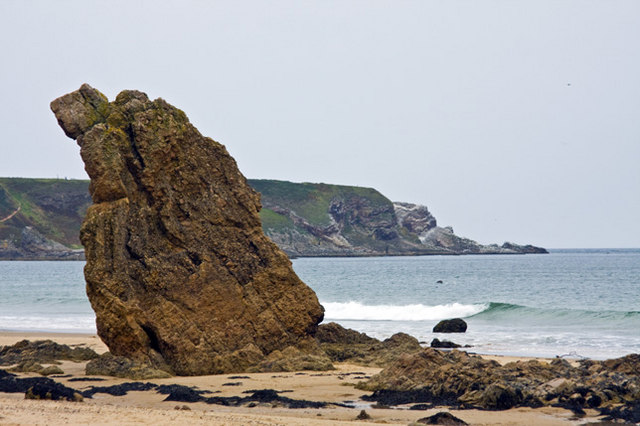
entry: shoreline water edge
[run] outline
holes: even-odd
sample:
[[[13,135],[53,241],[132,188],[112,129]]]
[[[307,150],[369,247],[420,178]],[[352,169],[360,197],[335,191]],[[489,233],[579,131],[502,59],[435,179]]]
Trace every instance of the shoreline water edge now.
[[[607,359],[640,351],[640,310],[634,304],[638,297],[637,277],[640,272],[640,250],[553,250],[550,255],[532,255],[512,257],[481,256],[431,257],[334,258],[330,259],[302,258],[293,260],[294,270],[317,294],[325,310],[325,322],[333,321],[382,340],[400,331],[410,334],[427,344],[438,335],[430,331],[439,320],[456,317],[464,318],[469,324],[469,331],[454,337],[457,344],[472,346],[475,353],[520,356],[552,357],[565,355],[575,358]],[[0,330],[95,333],[95,317],[86,297],[82,270],[85,262],[0,262]]]

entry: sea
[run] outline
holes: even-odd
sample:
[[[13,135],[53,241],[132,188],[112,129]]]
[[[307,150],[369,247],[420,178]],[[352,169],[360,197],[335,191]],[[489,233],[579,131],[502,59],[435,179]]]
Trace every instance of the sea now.
[[[398,332],[411,334],[428,346],[434,338],[471,346],[466,351],[484,354],[525,356],[607,359],[640,352],[640,249],[584,249],[580,250],[554,250],[549,254],[342,258],[299,258],[292,261],[296,272],[316,293],[325,310],[325,322],[335,322],[383,340]],[[83,275],[84,262],[61,261],[0,261],[0,330],[95,333],[95,317],[86,296]],[[442,319],[463,318],[469,326],[465,333],[443,334],[432,332],[434,325]]]

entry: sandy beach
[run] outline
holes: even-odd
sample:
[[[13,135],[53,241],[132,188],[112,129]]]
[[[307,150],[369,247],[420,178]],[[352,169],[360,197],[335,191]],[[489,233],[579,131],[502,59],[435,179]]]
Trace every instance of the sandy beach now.
[[[381,369],[339,363],[336,370],[325,372],[256,373],[252,374],[179,377],[149,380],[155,384],[177,384],[196,387],[219,396],[244,396],[243,391],[262,389],[275,389],[288,398],[352,405],[356,408],[329,405],[318,409],[292,409],[257,403],[255,407],[231,407],[207,404],[203,402],[191,403],[162,401],[167,397],[154,391],[132,391],[124,396],[113,396],[103,393],[96,393],[93,398],[86,398],[81,402],[26,400],[22,393],[0,393],[0,425],[59,424],[145,424],[286,425],[334,425],[372,423],[405,425],[441,411],[448,411],[471,425],[516,425],[520,424],[553,425],[574,425],[598,421],[596,411],[588,411],[585,417],[578,419],[570,411],[558,408],[518,408],[504,411],[450,410],[446,408],[421,411],[402,409],[374,408],[359,398],[368,393],[354,388],[354,384],[376,373]],[[22,332],[0,332],[0,346],[11,345],[23,339],[34,340],[50,339],[61,344],[86,346],[101,354],[108,350],[96,335]],[[74,378],[84,377],[84,363],[62,361],[60,367],[65,373],[52,379],[81,391],[94,386],[109,386],[133,381],[110,377],[98,377],[101,381],[73,381]],[[499,362],[504,363],[526,358],[490,356]],[[362,409],[372,417],[367,420],[355,420]],[[19,373],[20,377],[39,376],[34,373]]]

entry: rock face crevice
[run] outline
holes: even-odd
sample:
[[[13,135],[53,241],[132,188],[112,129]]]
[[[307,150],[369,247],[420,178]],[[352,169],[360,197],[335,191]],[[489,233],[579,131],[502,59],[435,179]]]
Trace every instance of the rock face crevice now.
[[[51,107],[66,134],[77,141],[86,170],[91,179],[90,190],[93,203],[88,210],[80,233],[87,261],[85,275],[89,299],[96,313],[98,333],[114,354],[150,363],[173,373],[187,375],[243,371],[261,361],[273,351],[304,345],[314,333],[324,313],[313,291],[296,276],[286,255],[263,234],[259,214],[261,207],[259,195],[250,187],[223,145],[201,135],[182,112],[161,99],[150,101],[145,94],[137,91],[122,91],[112,103],[98,91],[85,84],[78,90],[53,101]]]

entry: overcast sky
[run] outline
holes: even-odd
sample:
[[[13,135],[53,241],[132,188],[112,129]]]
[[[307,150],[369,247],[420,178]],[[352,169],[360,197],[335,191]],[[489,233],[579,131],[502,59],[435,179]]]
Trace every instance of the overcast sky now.
[[[226,145],[247,177],[375,187],[392,200],[426,204],[442,226],[451,225],[458,234],[486,243],[510,241],[552,247],[640,247],[640,1],[514,1],[347,1],[63,1],[0,0],[0,176],[87,178],[75,142],[65,137],[49,108],[49,102],[87,82],[113,99],[121,89],[139,89],[153,98],[161,97],[185,112],[202,133]]]

